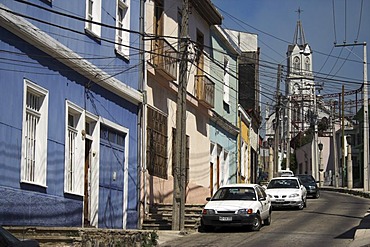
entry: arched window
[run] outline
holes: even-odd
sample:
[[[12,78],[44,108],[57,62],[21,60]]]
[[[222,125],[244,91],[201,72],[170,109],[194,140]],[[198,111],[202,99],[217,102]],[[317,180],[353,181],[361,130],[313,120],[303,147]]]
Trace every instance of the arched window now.
[[[305,73],[310,73],[310,58],[307,57],[305,60]]]
[[[294,56],[293,63],[293,68],[295,72],[300,71],[300,60],[298,56],[296,56],[295,58]]]

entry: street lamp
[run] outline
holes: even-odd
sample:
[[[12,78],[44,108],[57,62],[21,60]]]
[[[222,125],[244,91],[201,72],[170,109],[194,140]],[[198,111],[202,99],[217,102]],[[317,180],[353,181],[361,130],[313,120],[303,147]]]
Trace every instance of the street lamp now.
[[[323,171],[324,171],[322,161],[322,156],[323,144],[321,142],[318,144],[319,152],[320,150],[319,159],[319,186],[322,187],[323,185],[324,176]]]
[[[346,138],[348,146],[347,163],[347,183],[348,189],[352,189],[353,188],[353,184],[352,165],[351,146],[351,135],[347,135]]]

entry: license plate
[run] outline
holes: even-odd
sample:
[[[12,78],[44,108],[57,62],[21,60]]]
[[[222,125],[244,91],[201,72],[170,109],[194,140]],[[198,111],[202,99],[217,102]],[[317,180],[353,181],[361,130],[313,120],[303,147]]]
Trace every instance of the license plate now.
[[[219,220],[222,221],[232,221],[232,217],[219,217]]]
[[[276,202],[284,202],[286,200],[282,199],[276,199]]]

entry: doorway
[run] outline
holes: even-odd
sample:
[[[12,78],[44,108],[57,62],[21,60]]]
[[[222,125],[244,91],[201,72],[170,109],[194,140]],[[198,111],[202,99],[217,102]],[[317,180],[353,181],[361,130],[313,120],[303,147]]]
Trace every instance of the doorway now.
[[[91,180],[90,182],[91,175],[91,152],[92,140],[91,140],[87,138],[85,140],[85,155],[84,176],[84,226],[91,226],[90,217],[90,213],[91,209],[90,205],[91,205],[90,201],[91,189]]]

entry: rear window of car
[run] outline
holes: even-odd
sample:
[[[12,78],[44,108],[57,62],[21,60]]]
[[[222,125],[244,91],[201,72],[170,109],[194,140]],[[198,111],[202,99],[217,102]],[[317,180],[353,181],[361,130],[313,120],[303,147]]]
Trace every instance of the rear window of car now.
[[[308,175],[301,175],[303,176],[298,176],[301,180],[303,183],[315,182],[314,178],[312,176]]]
[[[299,188],[299,185],[297,180],[295,179],[274,179],[270,181],[267,187],[267,189],[284,188]]]
[[[233,187],[231,188],[220,188],[215,194],[212,199],[213,200],[256,200],[256,194],[254,188],[253,188]]]

